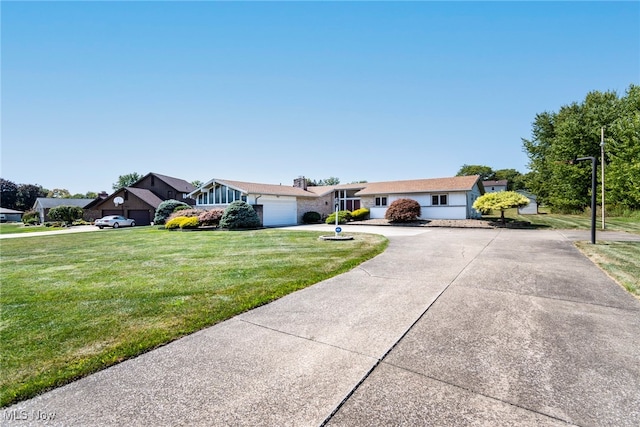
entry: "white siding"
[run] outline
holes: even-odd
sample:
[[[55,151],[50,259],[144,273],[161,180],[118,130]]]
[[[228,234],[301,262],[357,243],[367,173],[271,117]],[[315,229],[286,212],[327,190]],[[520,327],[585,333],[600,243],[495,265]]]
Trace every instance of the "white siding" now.
[[[393,201],[404,198],[416,200],[421,205],[421,219],[467,219],[470,212],[472,218],[476,217],[476,211],[470,208],[467,201],[475,200],[474,196],[479,196],[479,191],[476,186],[472,192],[473,196],[468,197],[467,192],[441,192],[413,194],[396,194],[388,196],[388,205],[390,205]],[[387,207],[370,207],[370,218],[375,219],[384,218]],[[447,205],[443,206],[432,205],[432,195],[447,194]]]
[[[274,226],[293,225],[297,225],[297,203],[295,197],[279,196],[281,197],[271,196],[263,196],[258,199],[259,204],[263,205],[263,225],[267,227]]]

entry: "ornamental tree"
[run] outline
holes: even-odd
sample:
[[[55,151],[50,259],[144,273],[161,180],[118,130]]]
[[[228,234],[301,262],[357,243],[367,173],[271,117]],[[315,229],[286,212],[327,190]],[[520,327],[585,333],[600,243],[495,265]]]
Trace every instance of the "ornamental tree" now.
[[[421,209],[420,205],[416,200],[410,199],[398,199],[390,204],[385,214],[385,218],[391,222],[408,222],[416,220],[421,214]]]
[[[477,210],[483,214],[487,214],[493,210],[500,210],[501,214],[501,221],[503,225],[506,223],[504,215],[504,210],[517,207],[524,207],[530,202],[528,198],[514,191],[500,191],[502,192],[487,193],[479,197],[473,204],[473,208]]]

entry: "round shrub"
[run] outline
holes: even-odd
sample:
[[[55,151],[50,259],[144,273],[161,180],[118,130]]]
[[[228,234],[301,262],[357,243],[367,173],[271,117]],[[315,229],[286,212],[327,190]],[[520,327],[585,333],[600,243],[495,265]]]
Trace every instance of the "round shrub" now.
[[[201,212],[198,218],[202,226],[218,226],[225,210],[219,209],[213,209],[207,211]]]
[[[351,216],[352,220],[357,221],[368,219],[370,211],[366,208],[361,208],[351,212]]]
[[[191,217],[187,217],[183,218],[180,222],[180,228],[183,229],[193,229],[198,228],[200,224],[198,218],[193,216]]]
[[[321,217],[320,213],[313,211],[309,211],[304,214],[302,218],[303,222],[307,224],[319,223],[321,221]]]
[[[351,218],[351,212],[349,211],[343,210],[345,211],[339,211],[338,214],[338,223],[341,224],[347,223]],[[334,211],[333,213],[329,215],[325,221],[326,224],[335,224],[336,220],[336,214]]]
[[[385,218],[391,222],[407,222],[415,220],[421,215],[421,209],[419,203],[412,199],[398,199],[390,204],[385,214]]]
[[[156,224],[164,224],[173,211],[179,206],[185,206],[189,208],[191,207],[183,202],[172,199],[170,199],[160,203],[156,211],[153,222]]]
[[[255,211],[247,202],[241,201],[234,201],[226,208],[220,222],[220,227],[230,229],[237,229],[256,228],[261,226],[260,219]]]

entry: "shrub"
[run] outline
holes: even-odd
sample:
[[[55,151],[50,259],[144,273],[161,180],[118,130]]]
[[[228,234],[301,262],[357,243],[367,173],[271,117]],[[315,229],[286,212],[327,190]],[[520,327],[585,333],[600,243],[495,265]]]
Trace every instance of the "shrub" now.
[[[198,228],[200,224],[198,218],[198,217],[193,216],[191,217],[184,217],[180,222],[180,228],[183,229],[193,229]]]
[[[165,227],[167,229],[175,229],[180,228],[181,223],[183,219],[186,219],[186,217],[176,217],[166,222]]]
[[[82,218],[84,212],[83,209],[77,206],[62,205],[50,209],[48,214],[50,218],[54,220],[63,222],[67,224],[71,224],[75,220]]]
[[[212,210],[201,212],[198,218],[201,224],[205,226],[218,226],[225,210],[219,209],[212,209]]]
[[[421,209],[419,203],[412,199],[398,199],[391,203],[385,214],[385,218],[391,222],[407,222],[415,220],[421,215]]]
[[[31,225],[34,225],[38,223],[40,218],[39,217],[39,213],[34,210],[31,210],[27,211],[23,214],[22,219],[23,223]]]
[[[259,217],[253,208],[247,203],[243,201],[234,201],[226,208],[220,222],[220,226],[223,228],[232,229],[255,228],[259,227],[261,225]]]
[[[198,217],[203,211],[199,209],[192,208],[189,206],[178,206],[166,219],[167,222],[174,218],[179,217]]]
[[[351,220],[351,212],[349,211],[343,210],[345,211],[339,211],[338,214],[338,222],[339,224],[343,224]],[[325,221],[326,224],[335,224],[336,220],[336,214],[334,211],[333,213],[329,215]]]
[[[352,220],[359,221],[363,220],[368,219],[370,211],[366,208],[361,208],[351,212],[351,216]]]
[[[173,211],[179,206],[185,206],[189,208],[191,207],[183,202],[178,201],[173,199],[169,199],[160,203],[156,211],[154,218],[154,224],[164,224]]]
[[[303,222],[307,224],[317,223],[321,221],[321,217],[320,213],[313,211],[309,211],[304,214],[302,218]]]

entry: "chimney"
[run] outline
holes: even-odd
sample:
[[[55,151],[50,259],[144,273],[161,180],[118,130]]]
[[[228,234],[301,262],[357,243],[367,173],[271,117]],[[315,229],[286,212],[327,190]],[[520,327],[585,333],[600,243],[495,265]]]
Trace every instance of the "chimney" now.
[[[304,190],[307,190],[307,182],[305,177],[303,176],[299,176],[298,178],[294,179],[293,187],[300,188]]]

